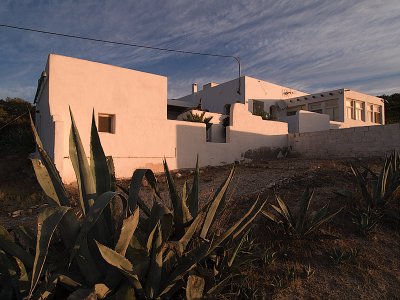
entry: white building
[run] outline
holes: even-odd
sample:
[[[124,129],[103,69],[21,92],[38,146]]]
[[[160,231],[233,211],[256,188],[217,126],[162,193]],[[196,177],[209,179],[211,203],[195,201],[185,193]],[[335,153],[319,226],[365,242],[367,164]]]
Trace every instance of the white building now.
[[[89,141],[92,111],[94,110],[101,141],[106,154],[113,156],[117,177],[130,177],[136,168],[150,168],[157,172],[163,170],[162,161],[164,156],[172,169],[195,167],[196,155],[199,154],[200,166],[226,164],[242,159],[247,151],[263,147],[275,151],[288,146],[288,124],[283,122],[265,121],[257,116],[252,115],[244,104],[236,103],[229,109],[230,120],[226,127],[216,126],[211,139],[207,142],[205,123],[194,123],[167,119],[167,77],[74,58],[51,54],[39,83],[35,99],[36,109],[36,125],[44,146],[54,161],[64,181],[71,182],[76,179],[69,156],[69,134],[71,125],[69,111],[71,107],[87,155],[89,155]],[[212,120],[224,120],[224,115],[216,113]]]
[[[192,87],[192,94],[167,102],[170,107],[177,105],[191,107],[197,106],[209,111],[224,113],[227,105],[238,102],[245,104],[249,111],[255,113],[265,112],[273,120],[289,123],[289,132],[309,132],[333,129],[384,124],[384,101],[380,98],[347,89],[342,89],[311,94],[306,93],[246,76],[242,76],[240,80],[240,90],[238,79],[221,84],[211,83],[204,85],[202,90],[198,91],[196,83]]]

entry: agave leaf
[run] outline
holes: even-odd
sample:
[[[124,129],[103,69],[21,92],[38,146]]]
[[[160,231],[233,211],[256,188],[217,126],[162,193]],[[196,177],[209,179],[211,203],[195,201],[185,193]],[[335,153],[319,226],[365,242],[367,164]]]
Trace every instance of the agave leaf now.
[[[378,179],[378,176],[369,168],[365,166],[363,166],[361,167],[365,170],[364,171],[362,174],[365,179],[368,175],[369,173],[373,179],[376,180]]]
[[[234,249],[230,257],[227,262],[227,266],[230,267],[232,266],[234,261],[236,258],[238,253],[244,242],[247,237],[250,230],[248,229],[246,233],[244,234],[243,235],[239,242]]]
[[[178,242],[180,252],[181,252],[182,255],[186,249],[186,248],[193,236],[202,220],[204,216],[204,212],[200,212],[188,228],[184,235]]]
[[[93,109],[92,116],[91,132],[90,147],[90,166],[92,173],[93,178],[96,188],[96,194],[99,195],[103,194],[104,192],[111,191],[111,177],[110,175],[106,157],[103,149],[101,143],[96,125],[94,111]]]
[[[384,206],[383,199],[385,193],[387,182],[388,177],[391,166],[390,163],[390,159],[387,158],[383,167],[379,175],[375,185],[373,189],[373,197],[374,205],[380,207]]]
[[[175,234],[179,237],[183,236],[184,232],[184,218],[182,205],[182,201],[179,197],[174,180],[169,170],[168,165],[165,159],[164,158],[163,162],[165,174],[167,181],[169,189],[170,198],[172,203],[173,209],[174,220],[175,228]]]
[[[139,205],[148,216],[150,212],[146,205],[140,200],[139,193],[142,183],[143,178],[146,178],[150,185],[153,189],[156,195],[161,199],[157,186],[156,179],[152,170],[148,169],[136,169],[133,174],[131,180],[129,191],[128,195],[129,195],[128,201],[130,210],[133,211],[136,209],[136,205]]]
[[[369,206],[373,205],[373,200],[369,191],[368,190],[367,184],[365,179],[357,168],[350,163],[350,166],[353,173],[356,178],[357,182],[362,193],[363,199],[367,202],[365,203]]]
[[[0,249],[1,249],[8,254],[15,257],[19,258],[27,267],[32,268],[34,262],[34,258],[31,254],[27,252],[17,244],[15,243],[13,238],[9,232],[2,226],[0,224]]]
[[[120,288],[119,288],[115,294],[115,300],[136,300],[136,297],[134,288],[128,283],[123,283]]]
[[[68,296],[67,300],[74,300],[91,299],[97,299],[97,298],[93,290],[94,289],[87,289],[81,288],[83,289],[78,289],[73,292]]]
[[[94,287],[94,291],[96,295],[97,299],[103,299],[107,297],[107,295],[111,293],[111,291],[109,287],[103,283],[96,283]]]
[[[189,222],[193,220],[193,218],[191,214],[187,205],[187,183],[185,180],[184,185],[182,191],[182,195],[181,199],[182,203],[181,202],[183,217],[183,223],[185,227],[186,227]]]
[[[188,253],[180,262],[180,263],[172,273],[163,282],[160,292],[159,296],[166,294],[175,284],[184,275],[196,264],[212,253],[217,247],[224,243],[227,239],[231,237],[234,239],[244,231],[247,227],[254,219],[263,208],[266,202],[265,200],[257,209],[258,199],[252,206],[241,219],[240,219],[231,227],[220,236],[219,236],[214,240],[210,243],[209,242],[205,242],[201,244]]]
[[[32,119],[30,115],[30,121],[31,127],[34,137],[38,152],[39,152],[42,162],[46,169],[51,182],[51,184],[47,184],[43,186],[41,184],[47,181],[44,178],[42,183],[40,178],[38,178],[39,183],[43,189],[47,188],[43,191],[47,194],[52,194],[52,196],[54,191],[56,195],[56,199],[52,199],[56,202],[64,206],[69,204],[69,203],[65,188],[63,184],[60,176],[53,162],[49,156],[44,148]],[[41,170],[40,175],[46,174],[45,172]],[[37,171],[34,164],[35,172]]]
[[[36,250],[36,254],[33,267],[32,275],[31,286],[29,293],[31,296],[38,282],[42,272],[50,244],[52,238],[61,220],[65,214],[70,208],[63,206],[58,206],[60,207],[47,208],[39,214],[38,219],[38,226],[37,233],[38,231]]]
[[[150,262],[148,274],[149,274],[145,284],[145,292],[148,298],[153,299],[158,293],[159,287],[161,283],[161,273],[162,269],[163,259],[162,235],[160,225],[158,222],[154,231],[154,235],[152,239],[152,243],[150,251]]]
[[[184,275],[195,265],[200,261],[204,259],[207,255],[208,250],[210,246],[210,242],[203,242],[191,251],[184,257],[182,259],[175,269],[163,280],[160,290],[159,296],[161,299],[163,295],[167,294]]]
[[[47,283],[46,282],[45,290],[39,291],[38,295],[40,300],[51,299],[53,299],[55,295],[54,292],[59,283],[61,283],[67,286],[75,289],[81,287],[81,284],[77,282],[68,276],[63,274],[56,274],[51,276]]]
[[[162,236],[163,240],[167,240],[169,237],[171,233],[173,225],[173,216],[170,210],[165,206],[161,204],[154,200],[153,205],[149,218],[146,221],[146,232],[149,233],[153,230],[158,222],[161,222],[162,234]]]
[[[81,228],[79,233],[76,239],[74,248],[71,254],[70,263],[71,263],[75,256],[79,248],[79,245],[82,239],[87,236],[89,232],[95,225],[97,221],[101,216],[104,209],[117,194],[114,192],[109,191],[99,196],[85,216],[83,220]],[[103,233],[107,235],[107,231]]]
[[[248,212],[243,219],[243,220],[235,230],[232,236],[233,240],[234,240],[240,236],[245,229],[250,225],[262,210],[267,202],[267,200],[261,203],[261,204],[257,209],[257,204],[259,200],[258,197],[257,199],[252,207]]]
[[[183,237],[176,243],[176,249],[169,249],[164,259],[162,275],[162,282],[165,279],[171,270],[177,259],[177,255],[182,258],[187,246],[191,240],[203,218],[205,213],[206,212],[202,211],[196,217],[185,233]]]
[[[212,201],[207,213],[202,229],[200,235],[201,238],[206,239],[207,234],[213,222],[217,212],[218,211],[220,210],[224,203],[225,196],[230,183],[232,179],[234,174],[235,168],[233,167],[230,172],[230,173],[224,183],[222,183],[220,187],[217,191]]]
[[[138,195],[137,200],[137,204],[141,210],[145,213],[145,215],[149,217],[150,215],[150,210],[141,198]],[[129,191],[125,188],[123,186],[116,184],[117,187],[128,197],[129,197]]]
[[[20,244],[24,245],[30,249],[34,250],[36,246],[36,238],[35,234],[30,228],[26,226],[21,225],[13,231],[20,243]]]
[[[307,187],[302,196],[300,204],[300,208],[299,213],[295,227],[296,232],[301,231],[304,226],[306,218],[306,215],[309,208],[310,204],[314,191],[310,191],[308,187]]]
[[[206,298],[208,298],[212,299],[213,294],[214,295],[217,295],[226,287],[229,282],[234,276],[232,275],[228,275],[228,276],[208,290],[206,294],[207,295]]]
[[[85,235],[79,242],[76,247],[79,251],[79,255],[76,255],[75,262],[80,271],[84,276],[85,280],[89,286],[93,286],[93,285],[101,280],[103,276],[103,274],[100,269],[99,262],[94,257],[96,253],[95,253],[89,249],[88,241]]]
[[[265,210],[261,211],[262,214],[269,219],[274,222],[280,224],[278,223],[282,223],[283,222],[279,219],[273,214]]]
[[[139,220],[139,209],[136,209],[133,214],[128,217],[124,219],[119,238],[116,246],[115,249],[116,252],[124,256],[134,232],[136,230]]]
[[[96,241],[99,250],[101,255],[106,262],[120,270],[122,274],[132,281],[138,294],[143,294],[142,289],[143,290],[137,275],[134,271],[132,263],[127,259],[123,256],[115,251],[101,244]]]
[[[89,166],[85,152],[80,138],[79,133],[74,120],[71,109],[70,110],[71,124],[69,153],[70,157],[77,179],[80,195],[80,201],[82,210],[85,215],[88,212],[90,207],[92,206],[96,197],[96,187],[93,178],[91,170]]]
[[[22,299],[21,295],[19,290],[17,281],[15,277],[15,270],[13,270],[13,264],[10,259],[6,254],[6,253],[0,250],[0,270],[2,285],[3,289],[0,289],[0,295],[1,299],[9,300],[18,299]]]
[[[205,284],[205,280],[201,277],[194,275],[189,275],[186,288],[186,299],[189,300],[195,300],[202,299]]]
[[[56,192],[48,172],[47,171],[47,170],[42,164],[40,160],[35,158],[31,158],[32,165],[38,182],[46,196],[45,199],[48,204],[52,206],[59,206],[61,205],[59,201],[58,196]]]
[[[111,191],[116,191],[116,184],[115,169],[114,162],[112,156],[106,156],[107,164],[110,176],[110,185]]]
[[[15,257],[14,258],[15,260],[19,269],[19,280],[22,281],[28,282],[29,280],[27,271],[24,264],[23,263],[19,258]]]
[[[303,236],[306,236],[312,234],[312,233],[317,231],[322,225],[328,222],[336,216],[343,208],[344,207],[341,208],[337,211],[333,213],[328,216],[326,216],[327,211],[323,208],[319,211],[325,211],[324,213],[320,213],[322,216],[316,216],[307,229],[303,234]],[[317,214],[318,215],[318,211]]]
[[[72,210],[68,210],[60,222],[59,231],[64,244],[67,249],[71,249],[75,242],[80,230],[80,222]]]
[[[197,215],[199,202],[199,158],[197,154],[196,167],[193,179],[191,190],[188,196],[187,201],[187,205],[189,209],[191,215],[194,219]]]
[[[295,223],[295,221],[288,206],[286,204],[279,196],[276,196],[276,199],[281,210],[281,213],[287,221],[290,226],[290,227],[294,227]]]

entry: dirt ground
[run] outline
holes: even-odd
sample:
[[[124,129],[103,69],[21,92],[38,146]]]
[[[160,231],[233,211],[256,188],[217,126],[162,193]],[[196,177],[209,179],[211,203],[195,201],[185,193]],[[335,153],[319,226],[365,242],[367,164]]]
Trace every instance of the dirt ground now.
[[[268,265],[262,265],[245,268],[243,284],[255,292],[253,298],[297,299],[400,299],[400,232],[398,227],[382,223],[367,237],[360,235],[352,224],[348,200],[336,194],[339,189],[348,189],[356,194],[357,190],[349,167],[350,159],[316,160],[293,158],[258,163],[236,164],[235,178],[229,192],[222,223],[217,225],[222,228],[228,226],[242,214],[244,210],[250,206],[257,197],[269,200],[269,205],[276,202],[274,194],[278,194],[295,210],[302,192],[308,186],[315,190],[311,210],[330,202],[330,211],[345,207],[323,231],[324,236],[320,239],[300,241],[292,241],[277,237],[271,231],[269,222],[261,216],[255,221],[251,235],[259,243],[276,253],[276,260]],[[12,156],[0,158],[0,199],[2,206],[0,213],[0,224],[10,229],[23,223],[35,226],[37,213],[43,208],[42,194],[33,174],[29,161],[24,156]],[[200,191],[203,203],[212,195],[228,174],[231,166],[201,168]],[[353,260],[337,265],[333,264],[329,257],[334,248],[359,253]],[[192,170],[182,170],[173,174],[179,187],[186,181],[191,182]],[[368,166],[376,171],[382,162],[379,158],[366,160],[352,160],[355,164]],[[163,175],[157,175],[163,197],[167,198],[168,190]],[[67,188],[75,202],[77,197],[76,188],[72,185]],[[119,185],[128,186],[130,180],[119,180]],[[142,193],[146,194],[149,188],[144,188]],[[306,267],[311,270],[307,276]],[[14,213],[19,210],[23,212]]]

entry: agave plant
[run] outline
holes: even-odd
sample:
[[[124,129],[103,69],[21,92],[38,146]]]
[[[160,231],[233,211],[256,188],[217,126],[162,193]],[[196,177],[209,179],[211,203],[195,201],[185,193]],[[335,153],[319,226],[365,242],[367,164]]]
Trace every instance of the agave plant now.
[[[111,249],[98,243],[99,250],[105,261],[120,270],[123,275],[134,284],[130,287],[138,297],[147,299],[176,297],[182,290],[182,284],[186,281],[186,298],[193,299],[209,296],[224,286],[229,274],[224,274],[227,278],[222,278],[216,282],[211,282],[205,277],[215,271],[217,276],[219,272],[212,268],[206,272],[204,266],[206,262],[214,259],[221,248],[230,248],[231,243],[239,238],[261,210],[265,202],[260,205],[257,200],[246,214],[233,225],[220,235],[216,235],[212,227],[223,206],[227,190],[234,174],[234,168],[212,198],[203,208],[199,209],[199,197],[198,193],[199,169],[197,164],[191,191],[187,193],[186,182],[180,196],[165,160],[164,166],[172,204],[172,211],[160,201],[154,201],[151,209],[144,204],[147,215],[139,224],[140,229],[138,234],[132,239],[125,257],[117,253],[116,249]],[[230,262],[235,259],[237,251],[233,250],[229,255]]]
[[[212,231],[212,226],[223,206],[226,193],[234,173],[233,168],[226,180],[216,192],[211,201],[199,210],[198,194],[199,170],[197,165],[190,193],[186,193],[186,184],[181,197],[179,196],[166,162],[164,164],[172,202],[172,210],[162,204],[155,177],[152,171],[147,169],[138,169],[133,173],[129,191],[115,191],[112,160],[106,158],[100,142],[93,114],[92,120],[89,164],[74,120],[71,112],[70,156],[76,175],[79,189],[82,218],[78,218],[70,206],[66,191],[56,168],[45,150],[32,122],[32,127],[40,159],[32,159],[34,170],[50,207],[38,215],[37,235],[22,227],[14,231],[14,236],[0,226],[0,273],[2,280],[1,299],[39,298],[43,299],[58,298],[81,299],[89,297],[102,299],[109,297],[131,299],[136,297],[149,299],[168,297],[181,293],[186,285],[186,295],[202,295],[201,281],[189,274],[201,261],[209,257],[218,248],[239,237],[259,213],[265,204],[258,201],[232,226],[219,236]],[[150,183],[156,199],[151,207],[146,206],[138,194],[144,177]],[[143,217],[139,212],[139,207],[143,212]]]
[[[286,203],[278,196],[276,196],[278,206],[274,205],[270,205],[274,209],[274,213],[263,210],[262,214],[270,220],[278,224],[283,226],[286,235],[292,238],[305,238],[317,233],[322,226],[334,218],[343,208],[340,209],[333,213],[328,214],[328,209],[329,203],[325,204],[322,208],[309,214],[308,211],[314,192],[307,187],[300,200],[300,208],[296,216],[294,215]]]
[[[372,230],[377,226],[378,222],[381,217],[381,213],[371,209],[355,209],[352,213],[351,211],[352,217],[352,221],[355,225],[357,229],[362,235],[366,236]]]
[[[376,174],[367,168],[364,168],[366,172],[362,172],[352,164],[350,166],[359,186],[365,206],[372,209],[384,209],[393,197],[394,193],[400,187],[400,154],[395,151],[388,157],[386,159],[379,174]],[[372,175],[372,179],[368,181],[368,175]]]

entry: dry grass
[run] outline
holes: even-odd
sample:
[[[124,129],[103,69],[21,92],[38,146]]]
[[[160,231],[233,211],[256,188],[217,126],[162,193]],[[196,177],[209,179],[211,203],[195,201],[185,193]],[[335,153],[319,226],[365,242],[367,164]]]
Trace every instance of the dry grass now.
[[[274,194],[278,192],[292,208],[296,209],[300,195],[308,185],[316,189],[311,208],[313,210],[328,202],[332,211],[344,206],[346,208],[316,237],[309,240],[287,240],[264,218],[260,216],[254,223],[251,235],[261,246],[277,253],[275,262],[267,265],[261,263],[246,266],[241,270],[244,277],[239,283],[243,293],[237,298],[243,298],[244,292],[257,298],[292,299],[318,299],[322,298],[337,299],[372,299],[376,298],[399,299],[400,273],[400,236],[398,227],[383,222],[366,237],[359,234],[352,223],[350,212],[351,204],[345,199],[333,193],[338,189],[346,189],[356,192],[356,187],[350,172],[348,160],[312,160],[288,159],[260,164],[238,165],[234,183],[232,185],[222,219],[217,223],[218,228],[228,227],[258,196],[262,199],[268,198],[270,203],[274,202]],[[41,202],[41,193],[34,177],[28,161],[23,158],[11,158],[0,159],[1,168],[0,197],[2,202],[1,223],[9,228],[24,223],[34,224],[35,212],[30,217],[11,218],[7,216],[7,212],[26,208]],[[204,204],[228,174],[230,166],[216,168],[205,168],[201,170],[201,200]],[[335,248],[344,251],[357,251],[358,255],[339,264],[335,264],[330,257]],[[175,182],[182,187],[185,180],[191,181],[191,171],[181,171]],[[168,189],[163,175],[157,176],[164,199],[168,204]],[[367,160],[356,163],[365,164],[376,170],[382,161],[376,160]],[[74,202],[78,201],[76,187],[71,185],[68,190]],[[141,193],[150,202],[149,188],[145,187]],[[119,185],[128,186],[130,180],[120,180]],[[395,209],[399,209],[399,201],[393,204]]]

